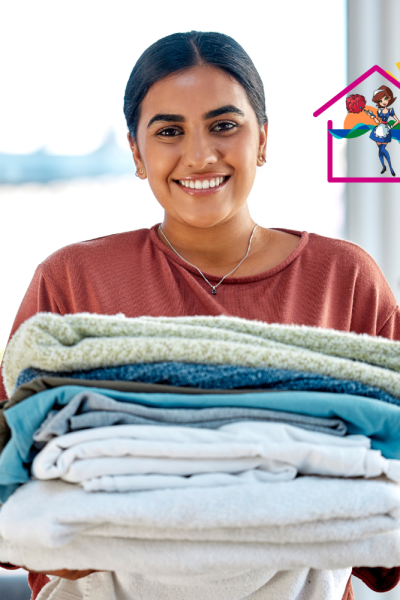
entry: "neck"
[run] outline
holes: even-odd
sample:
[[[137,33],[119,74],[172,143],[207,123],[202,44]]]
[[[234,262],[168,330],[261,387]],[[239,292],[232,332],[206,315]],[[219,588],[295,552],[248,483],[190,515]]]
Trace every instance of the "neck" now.
[[[256,224],[250,216],[247,209],[244,214],[236,215],[227,221],[208,227],[201,228],[180,222],[166,214],[162,226],[162,230],[174,248],[183,258],[203,271],[213,274],[222,276],[235,267],[245,255],[247,250],[251,233]],[[159,238],[167,247],[171,249],[164,237],[158,232]],[[257,229],[252,242],[252,250],[254,245]]]

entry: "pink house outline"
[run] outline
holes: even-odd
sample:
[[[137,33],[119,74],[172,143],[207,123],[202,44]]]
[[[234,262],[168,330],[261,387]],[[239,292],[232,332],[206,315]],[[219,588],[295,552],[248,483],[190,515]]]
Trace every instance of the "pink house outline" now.
[[[400,177],[369,177],[333,177],[333,137],[328,130],[333,128],[333,122],[328,119],[327,126],[327,160],[328,182],[353,182],[362,183],[366,182],[391,183],[400,182]],[[330,100],[313,113],[313,117],[317,117],[340,99],[350,92],[355,87],[361,83],[371,75],[376,72],[389,81],[393,85],[400,90],[400,83],[392,76],[386,72],[376,64]]]

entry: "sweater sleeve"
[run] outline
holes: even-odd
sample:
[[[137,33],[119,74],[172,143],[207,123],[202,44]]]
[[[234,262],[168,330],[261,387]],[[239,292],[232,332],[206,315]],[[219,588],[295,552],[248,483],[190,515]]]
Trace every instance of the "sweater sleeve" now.
[[[20,306],[15,319],[13,325],[10,335],[10,339],[14,334],[22,323],[32,316],[39,312],[51,312],[60,314],[59,308],[53,296],[49,285],[44,276],[41,265],[36,271]],[[3,377],[1,368],[0,379],[0,402],[7,399],[7,395],[4,386]]]
[[[397,586],[400,580],[400,567],[395,567],[391,569],[381,567],[371,568],[360,567],[358,568],[353,568],[352,574],[363,581],[369,588],[376,592],[387,592]]]
[[[376,335],[392,340],[396,341],[400,341],[400,308],[397,306],[393,311],[380,330]]]

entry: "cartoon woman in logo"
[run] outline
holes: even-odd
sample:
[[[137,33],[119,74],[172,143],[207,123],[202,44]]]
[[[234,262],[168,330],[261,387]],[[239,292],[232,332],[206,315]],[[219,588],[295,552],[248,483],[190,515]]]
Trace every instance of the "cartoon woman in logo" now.
[[[370,111],[366,111],[377,124],[377,125],[370,134],[370,138],[377,143],[379,150],[379,157],[383,167],[381,174],[382,174],[387,170],[384,162],[384,157],[385,157],[390,168],[392,176],[396,176],[392,167],[389,154],[386,148],[386,144],[391,142],[392,137],[390,131],[399,121],[393,110],[388,108],[397,99],[393,97],[391,89],[384,85],[375,91],[372,100],[377,106],[378,119]],[[388,125],[388,121],[389,117],[394,117],[395,122],[393,126]]]

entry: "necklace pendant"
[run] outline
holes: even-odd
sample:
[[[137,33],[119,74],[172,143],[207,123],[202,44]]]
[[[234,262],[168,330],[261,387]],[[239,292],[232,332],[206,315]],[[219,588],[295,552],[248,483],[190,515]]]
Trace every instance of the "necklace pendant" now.
[[[215,287],[213,287],[212,292],[213,295],[217,295],[215,294],[217,293]]]

